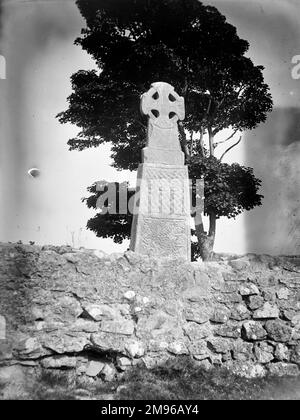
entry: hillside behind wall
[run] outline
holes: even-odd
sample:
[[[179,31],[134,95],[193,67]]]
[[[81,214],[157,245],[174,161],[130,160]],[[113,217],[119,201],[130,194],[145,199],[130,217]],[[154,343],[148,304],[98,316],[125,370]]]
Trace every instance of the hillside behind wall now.
[[[37,246],[11,244],[0,244],[0,377],[8,373],[12,366],[37,374],[42,369],[62,369],[71,371],[84,381],[92,381],[99,376],[108,381],[135,364],[142,363],[149,367],[181,355],[189,355],[199,364],[207,368],[212,365],[222,365],[241,375],[249,377],[261,376],[269,372],[276,375],[298,375],[300,365],[300,275],[299,260],[290,258],[249,255],[239,258],[207,263],[183,263],[179,261],[160,262],[132,253],[106,255],[98,251],[88,250],[74,250],[69,247]]]

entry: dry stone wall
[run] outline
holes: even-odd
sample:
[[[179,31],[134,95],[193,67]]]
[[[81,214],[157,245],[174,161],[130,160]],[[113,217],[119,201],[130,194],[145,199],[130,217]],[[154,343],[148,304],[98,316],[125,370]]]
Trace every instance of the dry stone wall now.
[[[108,255],[100,251],[86,250],[75,250],[65,247],[1,244],[0,249],[0,379],[6,376],[13,365],[32,372],[61,369],[73,371],[83,381],[94,381],[97,376],[108,382],[134,365],[141,363],[149,367],[175,357],[185,355],[194,359],[196,363],[206,368],[213,365],[222,366],[247,377],[263,376],[268,373],[279,375],[298,375],[300,364],[300,275],[299,260],[290,258],[249,255],[242,257],[222,258],[219,262],[201,263],[189,263],[177,261],[162,262],[130,252]]]

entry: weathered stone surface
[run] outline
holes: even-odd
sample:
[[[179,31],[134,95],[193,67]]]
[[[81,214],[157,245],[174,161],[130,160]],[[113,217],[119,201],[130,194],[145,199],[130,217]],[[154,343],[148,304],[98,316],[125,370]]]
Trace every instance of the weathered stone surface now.
[[[222,353],[224,354],[228,352],[232,349],[232,344],[229,340],[225,340],[221,338],[211,338],[207,340],[207,345],[208,349],[216,353]]]
[[[211,369],[212,367],[212,365],[208,359],[203,359],[205,360],[201,359],[200,360],[196,357],[198,356],[194,356],[194,357],[196,361],[196,363],[198,367],[203,369],[207,371]]]
[[[191,287],[187,289],[183,292],[183,297],[191,302],[202,302],[203,298],[207,298],[208,294],[208,285],[205,283],[200,286]]]
[[[259,363],[264,364],[268,363],[274,359],[274,348],[266,343],[267,342],[261,342],[257,344],[256,344],[254,348],[254,352],[257,360]]]
[[[292,330],[284,321],[280,320],[276,320],[272,321],[267,321],[265,328],[268,334],[268,337],[272,340],[276,341],[277,342],[288,342],[291,338],[292,334]]]
[[[246,306],[243,304],[237,304],[232,310],[230,315],[230,319],[238,321],[242,321],[251,318],[250,313]]]
[[[225,304],[230,307],[231,305],[238,303],[236,304],[242,303],[242,298],[240,294],[236,293],[228,293],[217,296],[217,299],[219,303]]]
[[[196,343],[201,340],[208,337],[212,334],[212,330],[210,326],[206,324],[202,325],[201,325],[195,323],[191,322],[184,326],[184,328],[185,334],[188,336],[191,341]]]
[[[59,356],[57,357],[48,357],[44,359],[41,360],[41,366],[46,369],[69,369],[76,368],[76,358],[74,357],[63,356]]]
[[[29,337],[31,338],[26,338],[20,341],[14,349],[14,353],[16,353],[19,358],[24,359],[36,359],[40,357],[44,354],[45,354],[39,341],[35,338]]]
[[[151,89],[142,96],[141,109],[144,115],[148,116],[148,137],[147,146],[143,150],[142,157],[143,163],[139,165],[137,177],[137,187],[140,195],[136,196],[135,206],[139,209],[133,215],[130,249],[141,254],[154,256],[159,259],[164,258],[181,259],[190,261],[190,231],[189,222],[190,202],[187,166],[184,166],[183,153],[180,146],[177,121],[184,118],[184,99],[178,96],[173,87],[166,83],[160,82],[151,85]]]
[[[230,264],[234,269],[239,270],[244,270],[250,267],[250,262],[245,259],[240,258],[240,259],[231,260],[230,263]]]
[[[0,340],[5,340],[6,338],[6,320],[4,316],[0,315]]]
[[[45,334],[41,337],[41,342],[44,348],[49,350],[58,354],[69,353],[78,353],[83,351],[86,346],[90,344],[87,334],[82,334],[74,332],[74,333],[62,331],[52,332]]]
[[[83,306],[83,307],[86,312],[90,317],[96,321],[100,321],[104,319],[107,319],[112,320],[120,317],[120,315],[119,311],[115,308],[108,305],[104,305],[88,303],[84,305]]]
[[[104,251],[100,250],[96,249],[98,250],[93,250],[93,253],[97,258],[102,259],[108,258],[108,256]]]
[[[85,372],[87,376],[91,377],[95,377],[99,375],[104,368],[105,364],[103,362],[99,361],[90,361]]]
[[[225,309],[216,309],[210,317],[210,321],[214,323],[223,324],[227,322],[229,320],[230,312],[229,310],[224,308]]]
[[[209,313],[206,308],[204,308],[200,305],[197,303],[190,303],[184,312],[185,319],[188,321],[192,321],[201,324],[208,322],[209,318]]]
[[[99,332],[101,333],[92,334],[90,338],[92,348],[95,348],[96,351],[111,353],[116,352],[121,353],[127,356],[127,352],[124,347],[128,344],[128,337],[124,335],[118,334],[112,334],[103,332]]]
[[[133,300],[134,300],[135,296],[136,298],[136,293],[133,291],[128,291],[124,293],[124,298],[130,301]]]
[[[257,286],[251,283],[246,283],[248,284],[243,284],[239,289],[239,293],[243,296],[259,295],[260,294],[259,290]]]
[[[242,341],[244,340],[239,339],[239,340],[234,341],[233,346],[233,359],[241,362],[248,361],[253,359],[253,344],[248,342]]]
[[[134,340],[136,341],[130,341],[125,345],[125,349],[128,354],[131,358],[138,358],[142,357],[145,353],[145,346],[142,341],[138,341]]]
[[[105,364],[105,365],[101,371],[101,376],[105,382],[110,382],[114,380],[116,373],[116,371],[113,365],[111,364]]]
[[[85,319],[79,318],[73,323],[72,323],[70,327],[70,331],[78,332],[91,333],[95,333],[99,331],[99,323],[92,321],[90,321]],[[47,326],[44,327],[47,328]]]
[[[297,327],[295,328],[300,328],[300,314],[298,314],[291,317],[291,322],[292,326]]]
[[[190,342],[188,343],[188,347],[189,353],[197,358],[197,360],[202,360],[208,357],[209,355],[209,353],[206,341],[204,338],[203,340],[201,340]]]
[[[185,343],[181,341],[174,341],[176,342],[171,342],[168,346],[168,351],[173,354],[176,355],[185,355],[189,353],[189,352]]]
[[[296,363],[300,368],[300,344],[297,344],[293,349],[291,353],[291,362]]]
[[[241,335],[241,327],[238,325],[222,325],[215,330],[215,334],[219,336],[231,338],[239,338]]]
[[[290,292],[288,288],[280,288],[276,293],[276,294],[278,298],[278,299],[283,300],[287,300],[290,294]]]
[[[296,364],[287,363],[281,362],[277,362],[279,363],[272,363],[268,366],[270,375],[281,376],[298,376],[299,374],[299,370]]]
[[[265,300],[271,302],[275,302],[276,300],[276,291],[273,289],[266,289],[262,291],[262,295]]]
[[[0,363],[3,362],[7,361],[13,358],[12,351],[12,343],[11,343],[7,340],[0,340]]]
[[[160,310],[156,310],[149,316],[144,316],[139,319],[137,325],[137,329],[136,333],[139,338],[151,337],[152,338],[164,337],[166,340],[168,337],[172,340],[173,339],[179,338],[182,334],[179,327],[177,318],[171,316]]]
[[[264,303],[264,299],[260,296],[250,296],[247,302],[249,309],[254,310],[255,310],[262,307]]]
[[[126,368],[130,367],[128,366],[132,366],[132,362],[131,359],[130,359],[126,357],[118,357],[117,359],[117,363],[118,367],[122,370],[126,370]]]
[[[61,321],[61,319],[68,320],[71,322],[75,320],[82,314],[82,308],[79,302],[74,297],[68,296],[59,296],[49,302],[49,307],[47,304],[44,309],[45,310],[44,317],[50,319],[52,318],[58,321]]]
[[[279,317],[279,311],[278,307],[273,304],[268,303],[270,302],[265,302],[262,308],[258,309],[254,312],[253,317],[255,319],[275,319]]]
[[[133,321],[124,318],[122,319],[117,319],[109,321],[109,320],[102,321],[99,329],[104,332],[109,332],[107,333],[126,335],[131,336],[134,332],[135,326]]]
[[[290,352],[287,346],[281,343],[277,343],[274,355],[276,360],[281,361],[289,361],[290,359]]]
[[[268,366],[282,362],[299,366],[300,320],[300,283],[292,272],[284,270],[270,272],[265,263],[257,263],[255,258],[249,260],[251,267],[245,272],[232,270],[226,260],[212,263],[183,263],[179,261],[160,261],[131,252],[110,258],[99,258],[90,250],[74,252],[69,248],[61,254],[54,249],[50,249],[27,255],[27,247],[20,250],[13,245],[6,246],[0,245],[0,314],[6,318],[6,340],[0,340],[0,360],[2,364],[17,363],[33,371],[43,365],[50,369],[72,369],[79,378],[90,380],[90,385],[95,382],[94,377],[85,375],[91,354],[102,353],[109,356],[116,365],[119,357],[131,359],[132,365],[145,359],[160,364],[165,360],[189,353],[195,359],[222,366],[245,363],[254,365]],[[263,311],[265,300],[273,307],[277,306],[280,312],[279,328],[269,327],[268,335],[264,328],[270,325],[267,317],[260,322],[253,321],[251,307]],[[240,336],[233,332],[232,327],[240,328],[246,321],[257,327],[249,331],[248,339],[244,326]],[[256,292],[255,288],[250,291],[241,288],[258,284],[263,297],[249,293]],[[125,335],[122,326],[123,322],[130,326],[130,335]],[[110,324],[106,332],[100,330],[106,321]],[[125,299],[126,291],[133,292],[132,299]],[[255,308],[254,300],[259,298],[260,308]],[[76,254],[71,259],[63,254]],[[226,321],[226,315],[230,310],[230,318]],[[270,345],[275,350],[272,358]],[[94,318],[84,308],[90,310]]]
[[[265,368],[262,365],[258,364],[253,364],[253,362],[243,362],[236,361],[232,362],[228,362],[224,364],[224,366],[231,370],[234,373],[239,376],[251,379],[253,378],[257,378],[265,376],[266,372]]]
[[[246,340],[251,341],[258,341],[262,340],[267,337],[267,333],[266,331],[261,324],[255,321],[247,321],[243,323],[242,330],[242,335]]]

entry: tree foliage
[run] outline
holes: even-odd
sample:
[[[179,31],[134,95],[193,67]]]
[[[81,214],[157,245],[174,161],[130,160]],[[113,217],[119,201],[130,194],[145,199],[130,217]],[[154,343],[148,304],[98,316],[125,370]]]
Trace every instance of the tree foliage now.
[[[217,218],[224,216],[228,218],[234,218],[245,210],[249,210],[261,204],[262,195],[257,194],[261,183],[253,174],[253,169],[234,164],[220,163],[214,156],[207,159],[198,157],[191,161],[189,167],[189,175],[190,179],[199,179],[204,176],[204,192],[205,196],[204,207],[204,213],[208,215],[213,212]],[[105,181],[101,181],[102,189],[98,192],[96,183],[88,188],[89,197],[83,199],[87,206],[98,211],[95,216],[88,221],[87,227],[99,237],[106,238],[110,237],[117,243],[121,243],[125,240],[130,238],[130,234],[132,221],[132,215],[129,211],[125,214],[120,214],[119,192],[122,187],[128,190],[127,203],[131,200],[135,191],[132,189],[127,189],[129,183],[109,183]],[[109,187],[116,193],[112,196],[112,200],[103,200],[100,209],[97,205],[99,198],[108,192]],[[202,254],[198,244],[195,240],[192,244],[192,255],[194,261]],[[196,202],[195,191],[193,190],[191,194],[192,200],[192,207],[195,208]],[[113,207],[115,211],[113,214],[108,211]],[[191,233],[195,237],[196,232],[192,228]]]
[[[258,123],[265,121],[267,113],[273,107],[268,87],[264,82],[262,73],[263,67],[254,65],[250,58],[245,56],[249,46],[248,42],[239,38],[235,27],[228,23],[225,18],[216,8],[204,5],[197,0],[77,0],[78,6],[87,23],[87,28],[83,29],[82,34],[75,42],[94,58],[100,71],[79,71],[71,77],[73,92],[69,98],[69,109],[59,114],[61,123],[70,122],[77,125],[81,130],[77,137],[69,140],[70,149],[82,150],[106,142],[112,142],[114,165],[120,169],[136,169],[140,159],[140,151],[146,140],[146,123],[139,111],[140,95],[149,89],[151,83],[155,81],[164,81],[174,85],[177,92],[185,97],[186,107],[186,118],[181,126],[189,132],[200,133],[210,129],[214,135],[225,128],[244,130],[256,127]],[[197,143],[194,148],[190,147],[191,155],[197,152]]]
[[[213,245],[217,218],[224,216],[231,218],[260,204],[262,197],[258,192],[260,181],[256,179],[251,168],[243,167],[237,164],[229,165],[214,157],[218,143],[215,136],[228,128],[234,132],[254,129],[260,123],[265,121],[268,113],[272,110],[272,100],[269,88],[264,82],[262,66],[255,65],[247,55],[249,43],[239,37],[236,30],[215,7],[204,5],[199,0],[77,0],[78,7],[87,24],[75,43],[95,59],[98,69],[89,71],[80,70],[71,76],[72,92],[68,99],[68,109],[58,115],[60,122],[76,124],[80,130],[77,137],[69,140],[70,150],[81,150],[110,142],[112,149],[113,166],[120,170],[124,169],[135,170],[140,162],[141,151],[146,141],[147,120],[139,113],[140,96],[149,89],[151,83],[161,81],[170,83],[180,95],[185,97],[186,117],[179,125],[180,140],[191,178],[205,177],[205,212],[210,218],[210,228],[208,233],[204,232],[203,227],[196,229],[198,243],[191,245],[197,254],[206,233]],[[117,243],[130,236],[131,215],[98,214],[88,221],[88,227],[101,237],[113,237]],[[83,200],[92,209],[99,194],[93,185],[89,189],[91,196]],[[224,153],[228,151],[237,143],[233,143]],[[221,142],[231,141],[231,136]],[[203,140],[208,136],[208,144]]]

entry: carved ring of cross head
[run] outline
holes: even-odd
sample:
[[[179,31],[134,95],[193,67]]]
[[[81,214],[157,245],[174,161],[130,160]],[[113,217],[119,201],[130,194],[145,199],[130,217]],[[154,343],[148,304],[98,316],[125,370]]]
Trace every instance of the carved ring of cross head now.
[[[152,123],[162,128],[171,128],[177,123],[178,119],[183,120],[185,116],[184,103],[184,99],[177,94],[172,86],[165,83],[156,83],[158,84],[153,84],[149,91],[142,95],[141,106],[142,113],[149,116],[152,121]]]

